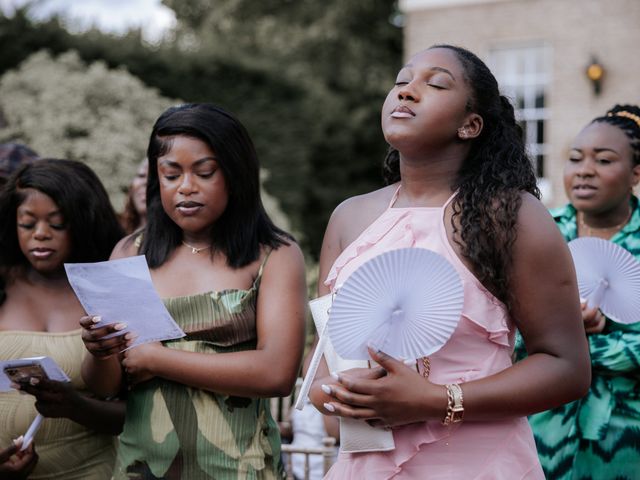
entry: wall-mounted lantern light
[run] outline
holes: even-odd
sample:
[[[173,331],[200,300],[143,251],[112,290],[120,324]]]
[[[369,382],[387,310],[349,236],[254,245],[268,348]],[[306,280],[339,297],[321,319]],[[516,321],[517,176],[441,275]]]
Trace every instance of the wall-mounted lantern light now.
[[[586,74],[587,78],[591,81],[593,89],[595,95],[599,95],[601,91],[602,86],[602,82],[605,72],[604,68],[598,61],[595,56],[592,56],[591,61],[586,70]]]

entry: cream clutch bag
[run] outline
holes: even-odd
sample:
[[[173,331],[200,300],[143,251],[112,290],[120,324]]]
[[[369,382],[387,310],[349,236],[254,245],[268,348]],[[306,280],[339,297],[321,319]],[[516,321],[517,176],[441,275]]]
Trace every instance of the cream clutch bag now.
[[[318,345],[311,362],[300,392],[296,408],[301,409],[308,394],[310,386],[315,376],[320,361],[323,354],[331,372],[338,372],[353,368],[365,368],[369,365],[364,360],[345,360],[336,353],[331,343],[326,327],[329,316],[329,310],[332,304],[332,294],[328,294],[308,302],[319,337]],[[350,453],[393,450],[395,446],[392,431],[372,427],[364,421],[340,417],[340,450]]]

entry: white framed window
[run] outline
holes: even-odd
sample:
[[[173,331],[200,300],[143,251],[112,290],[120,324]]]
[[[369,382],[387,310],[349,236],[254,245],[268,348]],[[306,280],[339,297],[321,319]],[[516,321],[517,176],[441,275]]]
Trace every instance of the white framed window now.
[[[490,50],[489,59],[489,66],[496,77],[500,86],[501,93],[511,100],[515,109],[516,119],[522,128],[525,142],[529,153],[532,159],[541,189],[545,190],[549,183],[545,176],[545,159],[549,152],[549,147],[545,130],[547,122],[550,117],[550,110],[548,106],[548,91],[551,84],[551,73],[552,67],[551,48],[543,44],[530,44],[526,45],[506,46],[496,47]]]

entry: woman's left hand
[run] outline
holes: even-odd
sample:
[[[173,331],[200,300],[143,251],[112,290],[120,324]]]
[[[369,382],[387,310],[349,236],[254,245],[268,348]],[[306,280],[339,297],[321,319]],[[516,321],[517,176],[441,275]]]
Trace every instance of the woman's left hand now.
[[[338,384],[323,386],[323,390],[334,400],[325,405],[326,409],[339,416],[364,420],[372,426],[389,427],[424,421],[428,419],[444,417],[447,405],[447,398],[444,386],[436,385],[424,378],[412,368],[382,352],[370,348],[369,352],[372,359],[378,363],[383,373],[377,378],[355,378],[344,372],[338,376]]]
[[[23,436],[18,439],[14,440],[14,445],[1,451],[0,454],[0,478],[4,480],[23,480],[28,478],[31,472],[35,467],[38,461],[38,457],[33,442],[24,450],[20,450],[23,443]]]
[[[598,307],[590,308],[587,306],[587,302],[582,302],[581,304],[582,316],[585,328],[585,332],[588,334],[601,333],[604,329],[606,321],[606,317],[604,315],[599,309]]]
[[[157,355],[162,355],[161,349],[166,348],[159,342],[154,342],[145,344],[138,345],[123,352],[123,356],[122,365],[125,371],[128,384],[133,386],[151,379],[155,376],[152,369],[152,366]]]
[[[27,381],[21,382],[17,385],[17,389],[32,395],[36,397],[36,401],[35,406],[38,412],[45,417],[54,418],[73,418],[74,414],[81,405],[83,399],[81,394],[72,386],[71,382],[63,382],[42,378],[32,377]]]

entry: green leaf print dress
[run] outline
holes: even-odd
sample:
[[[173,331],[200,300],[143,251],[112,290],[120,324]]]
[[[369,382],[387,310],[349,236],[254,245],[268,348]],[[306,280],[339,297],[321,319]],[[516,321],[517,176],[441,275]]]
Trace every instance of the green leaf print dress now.
[[[236,397],[218,394],[159,378],[135,386],[128,394],[124,429],[121,435],[114,479],[214,480],[261,479],[282,479],[284,474],[280,458],[280,437],[277,425],[271,416],[268,399]],[[168,348],[214,355],[221,353],[255,349],[257,340],[256,325],[256,302],[265,259],[250,290],[228,290],[164,299],[169,312],[187,335],[183,338],[162,343]]]
[[[604,330],[600,333],[587,335],[590,349],[592,366],[592,382],[588,394],[581,399],[552,410],[539,413],[529,417],[540,459],[547,478],[551,480],[640,480],[640,323],[625,325],[607,319]],[[637,198],[632,196],[633,213],[628,223],[610,240],[629,251],[636,259],[640,260],[640,211]],[[571,241],[577,237],[576,210],[571,204],[551,212],[566,241]],[[516,347],[516,354],[519,359],[527,355],[520,337]]]

